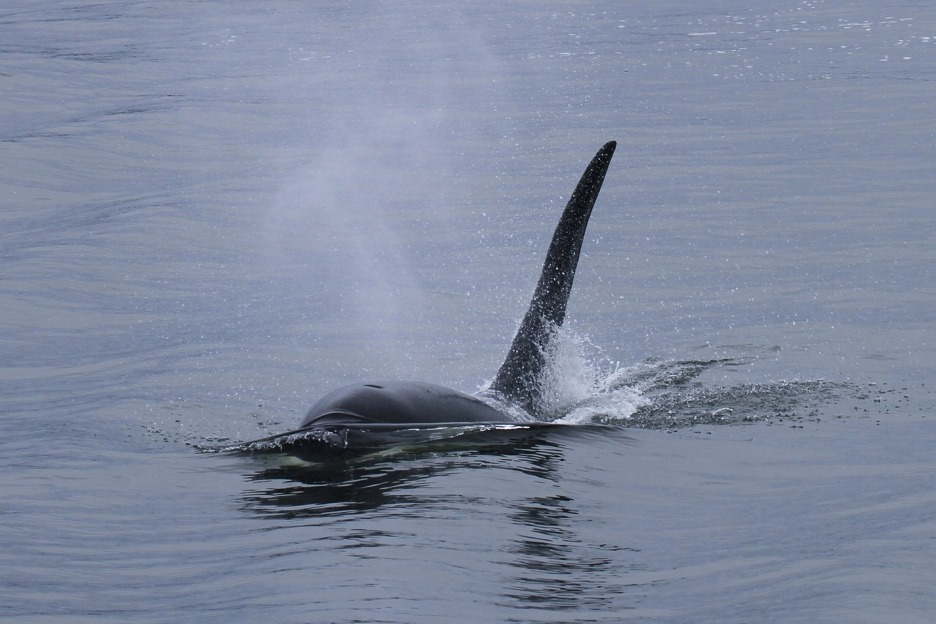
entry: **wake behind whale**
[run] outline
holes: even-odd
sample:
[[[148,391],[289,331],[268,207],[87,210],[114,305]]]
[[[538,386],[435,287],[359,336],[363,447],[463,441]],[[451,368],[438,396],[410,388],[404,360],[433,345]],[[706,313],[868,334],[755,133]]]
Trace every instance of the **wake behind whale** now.
[[[341,387],[327,394],[312,406],[296,430],[217,450],[252,451],[281,451],[308,461],[316,461],[360,455],[384,448],[441,437],[448,439],[482,431],[498,430],[503,431],[531,430],[554,425],[544,420],[547,404],[549,352],[558,330],[562,327],[588,221],[607,173],[617,143],[610,141],[600,148],[585,170],[572,194],[555,230],[533,297],[504,361],[489,387],[474,396],[431,383],[416,381],[374,381]]]

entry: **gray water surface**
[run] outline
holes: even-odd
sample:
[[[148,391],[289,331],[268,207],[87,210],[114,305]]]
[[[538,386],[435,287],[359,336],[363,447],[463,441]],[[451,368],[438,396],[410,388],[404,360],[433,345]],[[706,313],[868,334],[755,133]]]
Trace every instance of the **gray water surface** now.
[[[0,617],[8,622],[930,622],[936,609],[936,431],[934,426],[936,211],[936,9],[920,2],[811,2],[512,3],[347,5],[338,3],[250,2],[7,2],[0,11]],[[404,453],[345,465],[298,470],[274,459],[197,453],[195,446],[246,440],[294,428],[314,400],[337,385],[378,378],[413,378],[473,391],[494,376],[532,291],[554,223],[589,157],[610,138],[619,145],[591,223],[569,309],[567,350],[557,364],[556,404],[578,423],[507,444]]]

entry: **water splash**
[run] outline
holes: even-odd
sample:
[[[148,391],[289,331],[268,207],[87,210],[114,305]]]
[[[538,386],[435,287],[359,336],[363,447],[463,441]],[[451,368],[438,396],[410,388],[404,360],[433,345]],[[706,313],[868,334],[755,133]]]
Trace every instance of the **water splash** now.
[[[608,424],[664,430],[685,428],[702,424],[718,425],[818,418],[818,406],[834,398],[845,385],[821,380],[799,380],[723,386],[713,384],[701,378],[705,372],[722,368],[748,366],[752,360],[744,358],[727,358],[703,360],[653,360],[626,366],[611,361],[588,339],[567,328],[558,328],[554,332],[548,351],[548,365],[542,377],[544,412],[552,422],[567,424]]]
[[[587,338],[566,327],[554,328],[547,350],[547,363],[540,382],[543,389],[542,402],[543,412],[548,420],[569,424],[579,424],[595,422],[595,416],[601,414],[615,421],[625,421],[647,402],[639,387],[622,380],[623,369],[604,355],[601,349]]]

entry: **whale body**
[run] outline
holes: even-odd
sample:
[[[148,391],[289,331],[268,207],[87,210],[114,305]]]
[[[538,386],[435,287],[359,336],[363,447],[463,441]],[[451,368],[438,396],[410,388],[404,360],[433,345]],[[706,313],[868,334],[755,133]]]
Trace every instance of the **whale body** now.
[[[544,376],[550,339],[563,323],[586,228],[616,146],[613,140],[600,148],[583,173],[556,227],[532,300],[503,362],[491,384],[477,396],[422,381],[385,381],[353,384],[331,391],[316,402],[301,421],[298,429],[246,444],[247,449],[277,449],[307,460],[355,455],[411,439],[411,433],[444,427],[459,429],[518,424],[531,428],[550,426],[541,420],[543,413]],[[496,404],[518,409],[499,409]]]
[[[518,406],[535,419],[542,410],[543,376],[549,340],[555,329],[562,325],[588,221],[602,185],[616,145],[612,140],[599,150],[585,170],[566,207],[556,228],[531,302],[504,361],[486,392],[505,402]],[[390,381],[349,385],[330,392],[313,405],[300,424],[300,429],[329,425],[376,423],[408,424],[419,423],[448,423],[517,422],[515,418],[475,396],[430,383],[410,381]]]

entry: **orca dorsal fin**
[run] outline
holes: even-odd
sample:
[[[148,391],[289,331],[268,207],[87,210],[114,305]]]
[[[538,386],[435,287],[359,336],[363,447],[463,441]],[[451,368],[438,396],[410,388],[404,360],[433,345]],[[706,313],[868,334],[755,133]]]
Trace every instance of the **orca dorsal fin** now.
[[[546,350],[553,331],[563,323],[584,236],[590,215],[602,185],[616,146],[616,141],[609,141],[598,151],[584,172],[567,205],[555,230],[536,289],[527,312],[514,338],[509,351],[489,389],[519,405],[535,417],[541,411],[542,377],[547,355]]]

